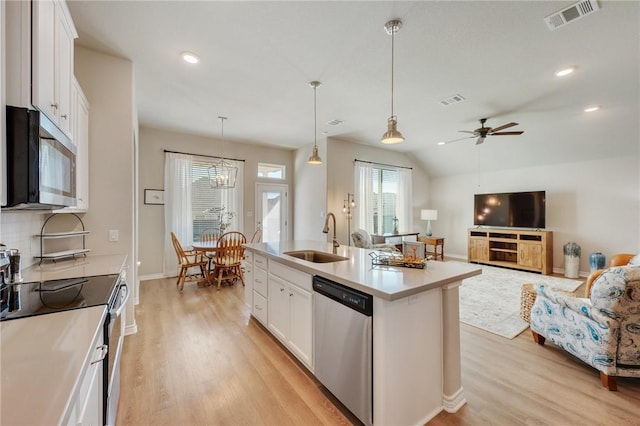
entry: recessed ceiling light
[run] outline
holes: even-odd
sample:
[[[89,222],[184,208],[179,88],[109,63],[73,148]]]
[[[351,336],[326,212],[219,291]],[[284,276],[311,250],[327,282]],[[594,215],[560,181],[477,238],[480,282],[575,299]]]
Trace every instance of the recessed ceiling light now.
[[[445,142],[443,141],[441,141],[436,144],[438,145],[445,145]]]
[[[596,111],[600,109],[600,106],[596,105],[592,105],[594,106],[590,106],[584,109],[584,112],[592,112]]]
[[[567,76],[568,75],[574,72],[576,68],[574,67],[570,67],[568,68],[562,69],[555,72],[555,75],[559,77]]]
[[[181,56],[185,62],[192,64],[196,64],[200,61],[199,57],[194,53],[190,52],[185,52],[181,53]]]

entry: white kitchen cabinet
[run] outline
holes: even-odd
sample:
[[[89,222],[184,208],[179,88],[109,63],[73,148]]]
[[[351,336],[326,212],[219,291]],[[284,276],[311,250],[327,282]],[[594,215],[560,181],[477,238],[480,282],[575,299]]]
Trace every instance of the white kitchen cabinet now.
[[[71,132],[72,140],[76,147],[76,196],[75,205],[56,210],[52,213],[71,213],[86,212],[89,207],[89,103],[74,75],[72,78],[71,97],[71,101],[73,105],[71,119]]]
[[[89,203],[89,104],[77,80],[73,76],[72,83],[72,100],[74,105],[73,110],[72,122],[73,130],[73,139],[76,145],[76,210],[88,211]]]
[[[68,134],[72,134],[71,123],[72,106],[71,99],[71,90],[73,70],[73,44],[77,34],[65,2],[57,0],[40,0],[32,3],[32,103],[58,125],[59,128]]]
[[[268,329],[280,340],[284,343],[286,343],[288,332],[289,314],[288,303],[288,283],[274,275],[270,274],[268,281],[269,290],[268,307],[269,316],[268,317]]]
[[[253,305],[253,252],[249,251],[245,251],[243,263],[243,272],[245,285],[244,290],[244,301],[247,306],[252,307]]]
[[[81,385],[74,403],[71,404],[71,411],[69,415],[67,425],[79,426],[90,425],[97,426],[103,424],[103,400],[104,396],[103,381],[103,362],[106,362],[107,347],[103,345],[103,334],[99,333],[92,346],[94,349],[84,375],[80,380]]]
[[[263,325],[268,326],[268,309],[267,304],[268,294],[268,275],[267,271],[268,263],[266,257],[257,254],[253,254],[252,270],[251,275],[253,292],[252,311],[253,314]]]
[[[254,289],[253,300],[252,313],[254,317],[260,321],[263,325],[267,325],[268,314],[267,299],[256,291]]]
[[[275,262],[269,262],[268,328],[276,338],[283,342],[288,349],[304,364],[313,372],[313,345],[312,280],[310,275]]]

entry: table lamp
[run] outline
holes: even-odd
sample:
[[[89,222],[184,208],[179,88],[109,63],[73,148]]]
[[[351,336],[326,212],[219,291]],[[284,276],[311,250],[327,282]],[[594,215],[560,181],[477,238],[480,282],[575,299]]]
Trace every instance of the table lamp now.
[[[430,236],[432,235],[431,226],[431,220],[437,220],[438,213],[437,210],[436,210],[425,209],[421,210],[421,219],[427,221],[426,236]]]

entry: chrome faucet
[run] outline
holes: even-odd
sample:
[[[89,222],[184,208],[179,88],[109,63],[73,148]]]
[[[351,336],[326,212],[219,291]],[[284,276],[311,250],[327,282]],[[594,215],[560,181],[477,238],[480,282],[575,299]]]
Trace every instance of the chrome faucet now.
[[[335,216],[332,212],[328,212],[330,213],[327,213],[324,225],[322,232],[326,234],[328,234],[329,230],[329,220],[330,216],[332,218],[333,226],[333,241],[332,239],[333,247],[333,254],[336,254],[337,250],[336,250],[340,245],[337,240],[336,237],[336,220]]]

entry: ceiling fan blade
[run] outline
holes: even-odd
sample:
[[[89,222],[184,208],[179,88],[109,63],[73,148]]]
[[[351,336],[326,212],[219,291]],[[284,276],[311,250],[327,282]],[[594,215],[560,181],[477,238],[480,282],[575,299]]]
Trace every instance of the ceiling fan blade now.
[[[494,133],[501,130],[518,125],[518,123],[513,122],[494,128],[493,128],[488,132],[490,133]]]
[[[461,138],[448,141],[444,142],[444,144],[448,144],[454,142],[467,139],[474,138],[475,136],[474,134],[473,136],[469,136]]]
[[[482,144],[484,142],[485,138],[486,137],[481,136],[477,139],[476,144],[477,145]]]
[[[476,133],[474,131],[460,130],[459,132],[474,134]]]
[[[507,132],[491,133],[488,134],[492,136],[497,135],[519,135],[523,133],[525,131],[511,131]]]

